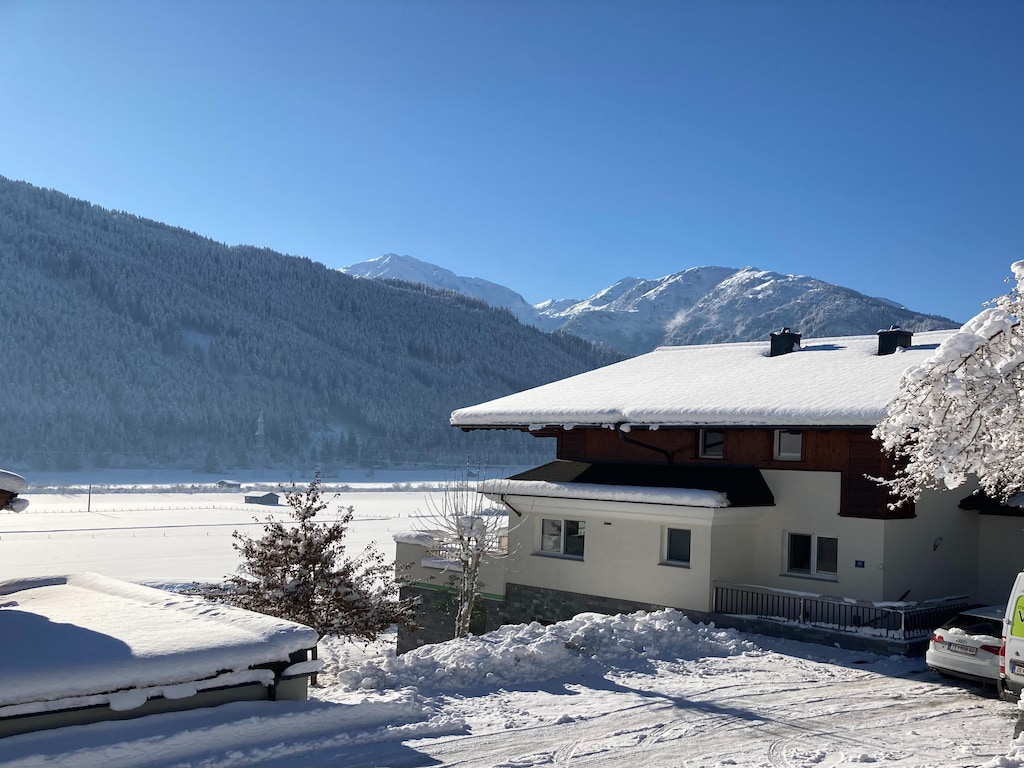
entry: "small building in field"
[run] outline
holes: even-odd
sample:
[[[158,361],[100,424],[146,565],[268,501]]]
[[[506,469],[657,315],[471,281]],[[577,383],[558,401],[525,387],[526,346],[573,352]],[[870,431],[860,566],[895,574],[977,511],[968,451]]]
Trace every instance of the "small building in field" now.
[[[245,503],[252,504],[257,504],[273,506],[279,505],[279,496],[277,493],[269,492],[268,493],[247,495],[244,496]]]
[[[241,488],[241,482],[227,479],[220,479],[216,484],[218,488],[229,490],[236,490]]]
[[[489,614],[510,622],[555,622],[585,611],[613,613],[672,606],[695,617],[770,632],[782,626],[804,625],[839,631],[850,648],[861,638],[890,642],[893,653],[922,642],[945,615],[969,603],[999,602],[1024,560],[1024,527],[1019,516],[960,507],[969,490],[926,493],[918,503],[895,506],[886,489],[871,478],[892,477],[894,467],[871,436],[907,369],[924,361],[953,330],[911,334],[894,328],[877,335],[806,340],[784,328],[769,341],[662,348],[610,366],[453,412],[450,423],[458,429],[518,430],[555,443],[556,461],[508,477],[481,482],[480,491],[509,510],[509,545],[500,595],[494,595]],[[411,584],[405,592],[431,598],[428,584]],[[399,641],[406,650],[420,643],[412,633]]]

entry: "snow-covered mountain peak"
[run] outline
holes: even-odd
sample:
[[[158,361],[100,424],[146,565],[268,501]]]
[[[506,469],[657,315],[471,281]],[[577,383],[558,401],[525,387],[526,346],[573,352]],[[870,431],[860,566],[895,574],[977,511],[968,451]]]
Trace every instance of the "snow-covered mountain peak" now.
[[[492,306],[507,308],[522,324],[541,325],[538,312],[519,294],[504,286],[480,278],[460,276],[445,268],[419,260],[407,255],[387,254],[360,263],[341,268],[341,272],[360,278],[384,278],[406,281],[444,290],[448,290],[476,298]]]
[[[342,269],[349,274],[365,277],[387,277],[420,283],[473,296],[495,306],[509,308],[521,322],[535,325],[546,331],[563,330],[628,354],[638,354],[664,344],[688,344],[767,339],[770,332],[786,325],[807,337],[867,334],[894,324],[913,331],[959,327],[957,322],[945,318],[913,312],[893,300],[875,298],[804,275],[786,275],[748,265],[741,268],[714,266],[691,267],[656,279],[626,277],[584,299],[545,300],[530,307],[519,293],[482,279],[461,277],[450,271],[409,257],[390,254]]]
[[[398,279],[410,282],[415,282],[436,287],[442,287],[439,283],[453,283],[464,280],[448,269],[416,259],[410,256],[390,253],[344,268],[339,271],[358,277]]]

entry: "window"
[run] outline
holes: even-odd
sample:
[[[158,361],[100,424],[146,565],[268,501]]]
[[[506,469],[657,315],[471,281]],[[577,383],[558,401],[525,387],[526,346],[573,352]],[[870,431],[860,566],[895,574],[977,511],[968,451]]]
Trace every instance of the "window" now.
[[[810,534],[788,533],[787,573],[814,576],[834,579],[838,572],[838,539]]]
[[[687,529],[668,528],[666,532],[666,539],[665,562],[676,565],[690,565],[691,538],[691,531]]]
[[[720,430],[706,430],[702,429],[700,432],[700,445],[699,456],[702,458],[724,458],[724,432]]]
[[[775,430],[773,458],[777,460],[792,461],[799,461],[802,457],[802,432],[789,430]]]
[[[585,526],[585,521],[570,520],[542,519],[541,542],[541,552],[546,553],[563,555],[582,559],[584,554]]]

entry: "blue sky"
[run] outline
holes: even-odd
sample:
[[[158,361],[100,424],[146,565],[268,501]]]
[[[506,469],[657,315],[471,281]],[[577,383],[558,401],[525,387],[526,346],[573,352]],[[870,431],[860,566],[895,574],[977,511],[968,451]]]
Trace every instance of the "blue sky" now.
[[[507,285],[534,302],[547,298],[584,297],[627,275],[651,278],[699,265],[746,266],[809,275],[964,321],[1005,288],[1010,262],[1024,258],[1024,2],[919,0],[807,2],[535,0],[409,0],[266,2],[256,0],[0,0],[0,174],[189,229],[227,243],[265,246],[339,267],[394,251]]]

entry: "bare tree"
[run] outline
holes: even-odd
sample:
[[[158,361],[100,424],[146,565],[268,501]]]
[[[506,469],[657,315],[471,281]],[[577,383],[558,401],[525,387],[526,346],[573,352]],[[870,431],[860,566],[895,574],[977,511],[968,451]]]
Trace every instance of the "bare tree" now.
[[[455,586],[457,606],[454,637],[466,637],[470,632],[470,625],[483,585],[480,579],[481,569],[484,563],[507,555],[508,516],[504,510],[493,506],[485,496],[477,491],[477,481],[471,476],[480,474],[467,469],[461,474],[447,481],[440,493],[428,497],[422,519],[422,529],[431,533],[438,538],[445,556],[451,560],[456,573]]]

